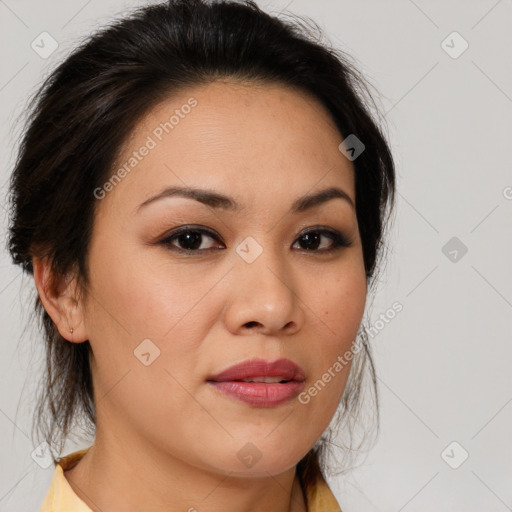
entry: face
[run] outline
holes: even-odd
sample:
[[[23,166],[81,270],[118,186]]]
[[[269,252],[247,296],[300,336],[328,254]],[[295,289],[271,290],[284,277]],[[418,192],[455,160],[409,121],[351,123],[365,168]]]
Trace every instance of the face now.
[[[217,82],[185,91],[158,105],[139,124],[123,148],[114,170],[118,176],[97,192],[98,202],[89,255],[90,287],[83,301],[84,327],[93,351],[92,366],[98,422],[122,435],[156,446],[170,457],[202,469],[246,476],[278,474],[295,465],[311,448],[329,424],[339,404],[348,377],[350,361],[341,368],[335,364],[353,344],[364,310],[367,288],[355,207],[354,168],[338,149],[342,139],[325,109],[313,98],[284,86]],[[211,382],[213,377],[239,363],[258,360],[270,363],[284,359],[294,362],[303,372],[285,375],[287,383],[236,383],[233,376]],[[328,189],[339,190],[315,201],[299,200]],[[176,188],[198,189],[211,194],[182,195]],[[266,365],[249,367],[253,374],[264,373]],[[288,373],[287,364],[274,368],[276,373]]]

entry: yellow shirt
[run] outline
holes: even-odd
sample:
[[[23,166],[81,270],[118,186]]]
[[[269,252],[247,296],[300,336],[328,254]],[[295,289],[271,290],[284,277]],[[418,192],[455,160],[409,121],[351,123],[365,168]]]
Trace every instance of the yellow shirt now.
[[[92,512],[90,508],[75,494],[64,475],[64,470],[71,467],[87,452],[88,448],[70,454],[61,458],[56,466],[51,483],[40,512]],[[309,505],[308,512],[342,512],[335,498],[324,479],[320,475],[314,487],[307,491]]]

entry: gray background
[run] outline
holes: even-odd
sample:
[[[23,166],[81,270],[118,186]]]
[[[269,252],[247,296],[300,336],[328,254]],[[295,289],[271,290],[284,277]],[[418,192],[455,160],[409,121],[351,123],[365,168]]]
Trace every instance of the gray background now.
[[[344,512],[439,511],[512,511],[512,236],[512,155],[510,151],[512,127],[512,4],[511,0],[451,1],[402,0],[349,2],[342,0],[262,0],[257,3],[275,14],[285,7],[293,13],[312,17],[324,29],[332,42],[356,58],[360,68],[380,92],[398,172],[398,202],[387,266],[371,312],[372,324],[397,300],[404,308],[372,338],[380,387],[382,430],[374,447],[348,475],[328,478]],[[96,0],[47,1],[0,0],[0,79],[2,236],[6,231],[5,190],[14,159],[20,126],[15,123],[26,104],[26,100],[50,69],[65,56],[79,38],[129,8],[147,3],[142,1]],[[37,511],[51,480],[53,466],[43,470],[30,456],[34,449],[30,436],[34,389],[42,366],[41,338],[35,327],[27,326],[32,302],[30,279],[22,277],[2,246],[0,257],[0,511]],[[31,42],[46,30],[60,45],[48,59],[42,59],[31,47]],[[469,46],[460,56],[465,39]]]

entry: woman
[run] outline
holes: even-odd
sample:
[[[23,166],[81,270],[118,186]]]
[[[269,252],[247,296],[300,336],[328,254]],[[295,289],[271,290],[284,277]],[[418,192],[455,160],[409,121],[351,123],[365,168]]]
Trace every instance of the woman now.
[[[92,36],[50,75],[37,95],[13,174],[10,249],[14,261],[32,275],[38,292],[36,307],[45,328],[47,372],[37,425],[52,449],[56,470],[41,511],[96,511],[119,510],[328,511],[341,510],[325,481],[322,454],[326,430],[338,409],[342,418],[353,418],[359,407],[361,383],[367,369],[375,382],[367,341],[360,331],[368,290],[375,279],[387,216],[393,203],[394,166],[388,145],[365,103],[364,82],[339,53],[303,34],[305,28],[264,14],[253,2],[173,1],[140,9]],[[95,434],[93,446],[59,459],[62,441],[83,418]]]

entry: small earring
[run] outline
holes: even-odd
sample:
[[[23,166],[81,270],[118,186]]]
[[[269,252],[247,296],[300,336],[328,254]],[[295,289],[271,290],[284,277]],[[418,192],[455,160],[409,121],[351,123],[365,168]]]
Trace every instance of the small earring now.
[[[73,331],[73,328],[69,328],[69,331],[72,335]]]

